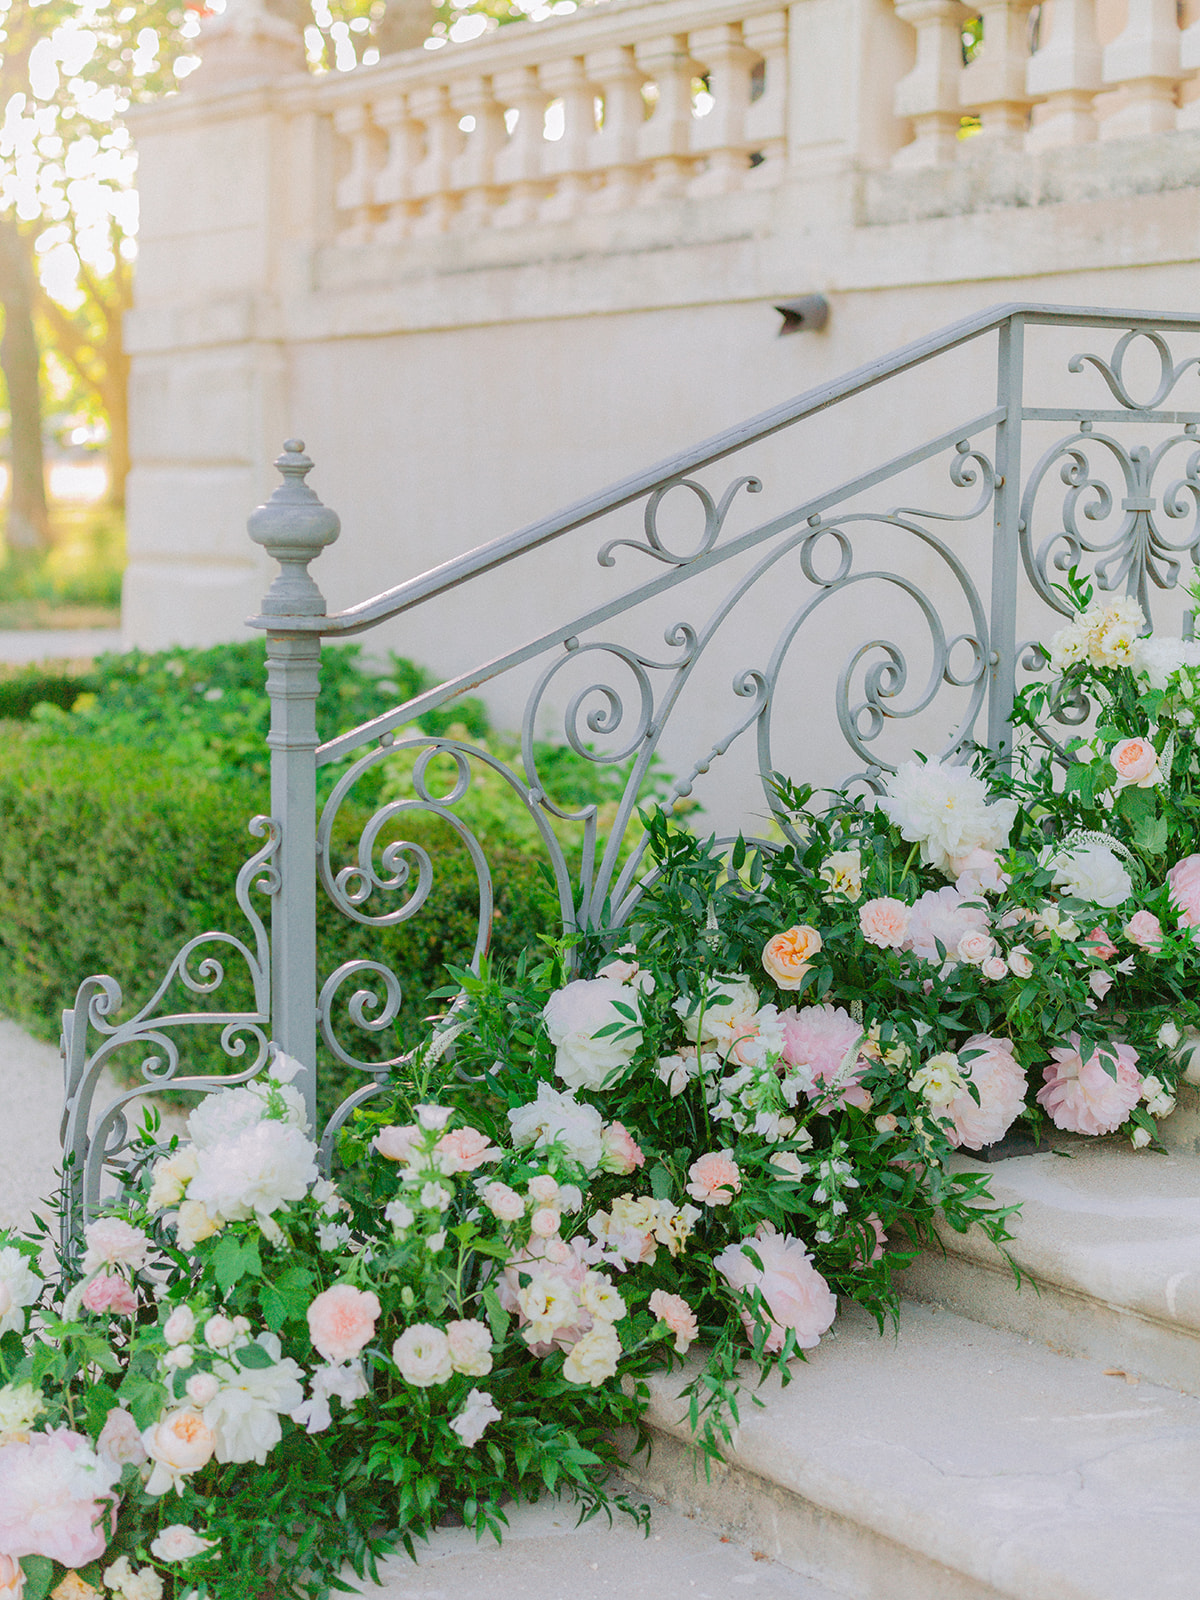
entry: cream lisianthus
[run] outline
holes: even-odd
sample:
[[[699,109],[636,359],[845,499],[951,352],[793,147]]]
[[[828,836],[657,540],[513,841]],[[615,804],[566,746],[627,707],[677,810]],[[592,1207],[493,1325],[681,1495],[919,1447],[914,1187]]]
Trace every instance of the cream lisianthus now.
[[[856,848],[831,852],[821,864],[818,875],[828,887],[822,898],[827,904],[842,899],[856,902],[862,895],[862,867],[860,851]]]
[[[966,1089],[957,1054],[947,1051],[931,1056],[925,1063],[909,1080],[909,1087],[914,1093],[918,1093],[932,1106],[945,1107]]]

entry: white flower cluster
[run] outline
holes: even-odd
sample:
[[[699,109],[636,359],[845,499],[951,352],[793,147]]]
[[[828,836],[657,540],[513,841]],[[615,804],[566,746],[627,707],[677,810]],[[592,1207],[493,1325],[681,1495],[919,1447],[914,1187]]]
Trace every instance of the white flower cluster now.
[[[1146,626],[1145,617],[1138,603],[1129,597],[1121,597],[1104,607],[1093,606],[1053,636],[1049,649],[1049,663],[1053,672],[1060,674],[1071,666],[1084,662],[1096,667],[1132,666],[1136,659],[1140,637]]]
[[[976,851],[996,851],[1006,846],[1018,809],[1016,800],[990,801],[986,783],[964,767],[937,763],[906,762],[887,779],[885,794],[878,799],[877,806],[899,829],[904,838],[919,845],[922,860],[951,878],[958,878]]]

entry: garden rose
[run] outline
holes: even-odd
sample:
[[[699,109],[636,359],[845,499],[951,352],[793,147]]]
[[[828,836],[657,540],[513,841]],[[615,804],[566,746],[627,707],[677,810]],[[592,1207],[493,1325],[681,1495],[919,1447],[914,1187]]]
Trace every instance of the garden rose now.
[[[128,1463],[140,1465],[148,1459],[140,1432],[132,1415],[124,1409],[117,1407],[108,1412],[98,1438],[96,1447],[99,1454],[120,1467]]]
[[[0,1387],[0,1447],[12,1443],[25,1443],[37,1417],[46,1410],[40,1390],[31,1383],[9,1384]]]
[[[1026,946],[1019,944],[1012,948],[1009,954],[1008,963],[1009,968],[1014,975],[1020,979],[1027,979],[1034,973],[1034,964]]]
[[[163,1329],[164,1337],[168,1345],[173,1346],[191,1341],[194,1337],[196,1329],[195,1315],[187,1305],[182,1305],[175,1308],[168,1317]]]
[[[902,949],[907,938],[909,922],[909,908],[903,901],[889,897],[878,897],[868,901],[859,909],[859,923],[864,939],[869,943],[879,948]]]
[[[741,1187],[740,1171],[730,1150],[724,1149],[700,1156],[690,1167],[687,1193],[695,1200],[713,1207],[728,1205]]]
[[[823,942],[819,931],[807,925],[797,925],[775,935],[767,941],[762,953],[762,966],[779,988],[787,991],[799,989],[804,975],[811,967],[813,958],[820,952]]]
[[[465,1448],[473,1448],[491,1422],[501,1420],[502,1412],[494,1405],[491,1395],[472,1387],[464,1407],[450,1423],[451,1430],[457,1434]]]
[[[909,1080],[909,1087],[915,1093],[921,1094],[928,1104],[941,1110],[949,1105],[955,1097],[964,1091],[964,1083],[957,1054],[946,1051],[931,1056]]]
[[[453,1115],[453,1108],[441,1106],[433,1103],[424,1103],[415,1107],[414,1111],[421,1128],[428,1132],[440,1132],[447,1126]]]
[[[143,1431],[142,1438],[148,1459],[153,1463],[153,1469],[145,1491],[153,1497],[173,1489],[180,1493],[184,1479],[202,1468],[212,1459],[216,1446],[216,1436],[199,1411],[191,1407],[183,1407],[168,1412],[155,1424]]]
[[[1116,774],[1116,785],[1118,789],[1129,786],[1150,787],[1160,782],[1162,775],[1159,769],[1157,751],[1147,739],[1129,738],[1118,742],[1110,751],[1109,760]]]
[[[210,1372],[202,1371],[193,1374],[186,1380],[185,1391],[189,1400],[198,1408],[202,1409],[216,1397],[220,1390],[219,1380]]]
[[[1153,913],[1143,909],[1136,912],[1125,925],[1123,931],[1126,938],[1136,946],[1147,951],[1156,951],[1161,948],[1163,939],[1161,923]]]
[[[674,1349],[683,1355],[698,1336],[698,1320],[685,1298],[655,1289],[649,1298],[649,1308],[653,1315],[675,1335]]]
[[[535,1175],[528,1183],[528,1193],[531,1200],[542,1205],[553,1203],[557,1199],[559,1188],[557,1181],[551,1174],[543,1173]]]
[[[999,954],[986,958],[980,965],[980,971],[983,977],[991,981],[998,981],[1006,977],[1009,970],[1007,961]]]
[[[609,978],[575,980],[551,995],[542,1012],[549,1037],[556,1048],[555,1074],[571,1089],[597,1090],[628,1064],[641,1041],[641,1029],[616,1007],[637,1013],[638,997],[635,990]],[[599,1031],[616,1024],[616,1031],[597,1038]]]
[[[645,1157],[637,1143],[620,1122],[606,1124],[602,1133],[602,1154],[599,1169],[614,1175],[628,1175],[644,1164]]]
[[[558,1233],[560,1227],[561,1215],[557,1208],[544,1206],[535,1209],[532,1215],[530,1223],[532,1233],[543,1238],[548,1238]]]
[[[220,1312],[209,1317],[205,1323],[203,1332],[205,1341],[211,1349],[222,1349],[228,1346],[236,1336],[236,1329],[233,1321]]]
[[[374,1334],[376,1321],[381,1313],[380,1301],[373,1292],[361,1290],[347,1283],[338,1283],[316,1296],[308,1308],[306,1315],[313,1346],[326,1361],[335,1364],[348,1361],[358,1356]]]
[[[477,1319],[454,1320],[447,1324],[446,1334],[453,1371],[470,1376],[484,1376],[491,1372],[493,1364],[491,1351],[492,1339],[488,1326]]]
[[[702,1018],[700,1003],[680,997],[673,1002],[674,1009],[682,1017],[685,1035],[691,1043],[715,1041],[723,1051],[729,1048],[759,1007],[758,992],[742,974],[722,974],[713,979],[705,999]]]
[[[172,1524],[160,1531],[150,1544],[150,1554],[159,1560],[170,1563],[180,1562],[192,1559],[214,1546],[217,1541],[200,1538],[193,1530],[182,1524]]]
[[[995,850],[976,848],[961,857],[956,857],[951,864],[954,873],[955,885],[966,897],[975,898],[988,893],[1000,893],[1010,881],[1009,875],[1001,868]]]
[[[958,1069],[965,1084],[944,1106],[941,1115],[951,1120],[953,1127],[946,1130],[948,1140],[953,1145],[978,1150],[1001,1139],[1017,1116],[1025,1109],[1026,1075],[1013,1053],[1011,1041],[987,1035],[976,1034],[967,1039],[958,1052]],[[973,1083],[980,1098],[977,1103],[966,1082]]]
[[[1096,926],[1089,933],[1085,942],[1093,955],[1104,961],[1111,961],[1117,954],[1117,947],[1113,945],[1102,927]]]
[[[392,1346],[392,1359],[404,1380],[415,1387],[428,1388],[445,1383],[452,1375],[454,1369],[449,1342],[445,1333],[431,1324],[420,1323],[409,1326]]]
[[[219,1219],[211,1214],[201,1201],[184,1200],[180,1205],[176,1217],[176,1235],[179,1246],[184,1249],[191,1249],[198,1243],[218,1232],[223,1224]]]
[[[525,1213],[525,1200],[509,1186],[501,1182],[493,1182],[486,1185],[481,1192],[481,1200],[498,1220],[509,1222],[515,1221]]]
[[[1170,899],[1179,912],[1179,926],[1184,927],[1200,927],[1200,854],[1194,854],[1181,859],[1167,872],[1167,881],[1170,891]]]
[[[981,967],[987,962],[998,955],[999,947],[995,939],[982,928],[973,928],[964,933],[959,939],[955,952],[959,961],[969,965]]]
[[[616,1374],[622,1349],[619,1337],[611,1323],[599,1320],[573,1345],[563,1365],[563,1376],[570,1382],[595,1388]]]
[[[102,1274],[90,1279],[83,1291],[81,1303],[88,1311],[96,1313],[106,1312],[117,1315],[131,1316],[136,1313],[138,1301],[127,1281],[118,1274]]]
[[[1125,1043],[1113,1043],[1103,1047],[1103,1053],[1116,1068],[1115,1079],[1105,1067],[1099,1047],[1085,1061],[1081,1058],[1079,1034],[1072,1033],[1068,1044],[1051,1049],[1052,1063],[1044,1069],[1045,1084],[1036,1097],[1060,1129],[1091,1135],[1111,1133],[1120,1127],[1141,1099],[1141,1077],[1137,1070],[1138,1053]]]
[[[190,1144],[157,1161],[152,1170],[152,1182],[147,1201],[148,1209],[155,1211],[177,1204],[182,1197],[187,1184],[195,1174],[197,1162],[196,1150]]]
[[[0,1452],[0,1548],[14,1560],[26,1555],[43,1555],[68,1567],[80,1567],[102,1556],[116,1515],[116,1489],[121,1467],[97,1454],[84,1436],[62,1427],[47,1432],[32,1434],[27,1442],[7,1445]]]
[[[728,1246],[712,1260],[715,1268],[734,1291],[760,1290],[771,1322],[764,1348],[771,1353],[781,1351],[788,1328],[794,1331],[796,1344],[803,1349],[814,1348],[835,1319],[837,1303],[825,1280],[812,1264],[811,1256],[801,1240],[784,1234],[766,1234]],[[749,1309],[742,1309],[742,1321],[751,1337],[756,1324]],[[758,1256],[762,1267],[756,1266],[749,1257],[750,1249]]]
[[[1128,872],[1113,851],[1106,846],[1090,844],[1059,852],[1052,859],[1051,864],[1054,869],[1053,882],[1070,896],[1110,909],[1123,904],[1132,894],[1132,881]]]

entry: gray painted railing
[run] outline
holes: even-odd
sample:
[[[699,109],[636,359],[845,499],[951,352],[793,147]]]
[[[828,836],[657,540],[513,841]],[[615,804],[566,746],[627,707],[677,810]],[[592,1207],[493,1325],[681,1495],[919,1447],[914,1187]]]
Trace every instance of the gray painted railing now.
[[[457,809],[482,766],[507,784],[531,817],[555,883],[564,927],[621,926],[640,894],[641,850],[622,845],[664,732],[711,644],[730,630],[751,663],[733,674],[733,714],[705,701],[711,725],[667,803],[685,802],[698,778],[754,729],[754,771],[782,836],[791,826],[774,791],[773,697],[794,644],[833,597],[878,583],[919,618],[929,673],[912,689],[907,649],[879,631],[847,648],[833,693],[839,735],[855,766],[846,779],[872,788],[891,765],[879,740],[886,727],[948,701],[937,755],[955,758],[977,741],[1006,758],[1017,673],[1043,664],[1031,641],[1050,632],[1069,606],[1056,585],[1076,565],[1101,588],[1136,594],[1149,616],[1152,589],[1171,590],[1200,547],[1200,411],[1177,407],[1186,384],[1200,403],[1200,316],[1010,304],[970,317],[530,526],[333,616],[307,567],[338,534],[338,520],[303,481],[313,464],[293,440],[277,463],[284,481],[248,526],[281,567],[252,626],[267,633],[272,818],[255,818],[250,830],[265,841],[240,872],[237,894],[252,937],[206,932],[187,942],[145,1006],[121,1022],[122,988],[109,976],[86,978],[64,1020],[64,1149],[69,1165],[63,1239],[69,1244],[100,1201],[102,1170],[129,1162],[125,1106],[146,1090],[204,1088],[243,1082],[265,1068],[274,1044],[304,1064],[303,1089],[315,1111],[317,1039],[364,1080],[326,1127],[324,1156],[345,1116],[376,1092],[393,1061],[363,1060],[344,1044],[337,1023],[342,989],[359,980],[344,1009],[355,1028],[385,1038],[401,1010],[400,983],[383,961],[351,960],[322,977],[315,956],[319,890],[338,914],[377,929],[405,923],[433,901],[437,870],[427,850],[398,831],[416,811],[443,819],[469,853],[480,885],[475,960],[488,948],[493,885],[482,846]],[[643,535],[598,538],[592,554],[602,574],[641,558],[657,571],[571,618],[549,618],[533,638],[322,744],[314,720],[322,640],[353,636],[458,589],[636,502],[643,505]],[[904,375],[993,340],[995,395],[965,396],[960,420],[915,447],[820,492],[786,483],[787,509],[732,533],[764,483],[748,472],[710,489],[696,475],[865,394],[878,404]],[[560,675],[591,658],[607,667],[569,694],[562,734],[586,760],[629,768],[615,816],[603,830],[598,806],[559,806],[539,772],[535,733]],[[463,739],[422,734],[415,720],[471,690],[527,665],[536,675],[526,697],[519,770]],[[361,776],[400,751],[416,753],[411,792],[376,809],[348,866],[334,862],[333,823]],[[666,660],[600,631],[683,584],[711,606],[705,622],[674,621],[665,629]],[[253,1010],[158,1011],[172,985],[217,1000],[230,956],[243,962],[253,984]],[[951,509],[870,504],[872,493],[944,467]],[[677,551],[658,525],[663,499],[678,488],[696,497],[704,525],[693,549]],[[913,539],[921,556],[909,568],[856,566],[857,536],[879,530]],[[214,1030],[229,1073],[183,1076],[177,1037],[196,1027]],[[99,1073],[121,1052],[139,1056],[140,1083],[95,1113]],[[744,598],[773,588],[788,607],[772,638],[735,613]],[[317,816],[317,768],[348,763]],[[435,794],[428,764],[438,754],[453,763],[450,789]],[[1072,332],[1070,356],[1052,343],[1032,357],[1031,344],[1057,329]],[[576,829],[575,875],[554,825]],[[1078,349],[1086,333],[1116,336],[1101,352]],[[268,940],[255,896],[271,901],[271,936]],[[950,636],[943,619],[957,608],[966,625]],[[631,710],[613,680],[621,673],[633,686]],[[1179,360],[1167,335],[1194,344]],[[1062,404],[1035,405],[1066,383]]]

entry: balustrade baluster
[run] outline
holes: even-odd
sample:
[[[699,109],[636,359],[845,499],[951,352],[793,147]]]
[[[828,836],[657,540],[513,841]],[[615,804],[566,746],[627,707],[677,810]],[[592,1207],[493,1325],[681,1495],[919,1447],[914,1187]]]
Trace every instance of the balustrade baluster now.
[[[545,176],[547,144],[544,135],[545,109],[552,97],[539,80],[536,66],[526,66],[493,76],[493,92],[500,105],[515,108],[519,116],[511,135],[495,157],[494,174],[496,183],[507,190],[507,196],[492,218],[495,226],[519,226],[535,221],[548,190]]]
[[[639,161],[639,139],[645,115],[645,103],[641,92],[645,76],[637,65],[632,46],[618,46],[591,53],[584,59],[588,75],[600,88],[603,101],[603,124],[592,136],[589,153],[592,170],[602,175],[602,185],[593,199],[594,208],[602,211],[619,210],[636,203],[642,177]]]
[[[1200,90],[1200,18],[1181,30],[1179,44],[1181,74],[1186,75],[1179,85],[1180,103],[1175,126],[1182,132],[1200,128],[1200,97],[1189,100],[1182,98],[1187,87]]]
[[[475,126],[466,133],[461,152],[452,162],[450,186],[461,197],[456,226],[464,230],[487,224],[500,199],[494,181],[494,163],[507,138],[503,107],[494,100],[490,77],[475,75],[454,83],[451,89],[451,102],[459,120],[470,116]]]
[[[452,190],[453,165],[463,146],[463,136],[458,126],[461,113],[452,105],[448,85],[441,83],[416,88],[409,95],[409,112],[425,127],[425,155],[413,175],[413,196],[422,202],[421,214],[413,221],[412,231],[417,237],[447,232],[458,206],[458,197]]]
[[[912,121],[915,138],[896,153],[892,165],[901,168],[920,168],[951,163],[957,158],[962,115],[959,92],[963,72],[962,49],[962,27],[971,12],[958,0],[895,0],[895,12],[916,31],[916,60],[912,71],[896,85],[894,103],[896,114]]]
[[[553,191],[540,209],[543,220],[563,220],[577,215],[584,209],[594,181],[591,169],[591,142],[596,133],[595,103],[597,92],[582,58],[575,57],[548,61],[541,66],[539,79],[551,99],[562,99],[565,128],[561,140],[547,141],[543,157],[546,172],[554,181]]]
[[[740,24],[729,23],[695,32],[688,42],[708,79],[714,106],[705,118],[695,120],[692,145],[705,156],[705,167],[688,188],[693,196],[725,193],[742,187],[749,164],[750,145],[746,133],[746,120],[751,101],[751,73],[758,57],[745,45]]]
[[[398,242],[409,236],[419,205],[414,196],[414,175],[423,157],[424,139],[422,125],[411,115],[406,95],[396,94],[382,97],[374,104],[374,117],[387,141],[387,159],[374,181],[374,201],[386,214],[376,230],[376,237],[382,241]]]
[[[372,120],[370,106],[362,102],[338,107],[333,117],[335,132],[350,144],[350,165],[336,187],[335,195],[337,210],[348,215],[348,221],[338,232],[339,242],[349,245],[364,244],[373,238],[380,215],[374,188],[376,175],[383,162],[385,150],[384,136]]]
[[[1032,149],[1091,141],[1096,135],[1097,124],[1093,109],[1094,96],[1102,87],[1102,53],[1096,29],[1095,0],[1054,0],[1049,10],[1050,34],[1027,64],[1026,87],[1031,98],[1045,102],[1026,138],[1027,148]]]
[[[1029,61],[1029,13],[1033,0],[984,0],[979,9],[982,16],[982,42],[978,53],[962,72],[959,88],[961,107],[977,110],[981,125],[978,138],[986,140],[1009,139],[1025,134],[1028,122],[1030,99],[1026,84]]]
[[[745,19],[742,28],[743,39],[747,47],[763,61],[763,91],[748,107],[745,124],[746,135],[752,155],[758,157],[751,182],[774,183],[782,171],[787,152],[788,50],[788,12],[780,10]]]
[[[682,195],[698,164],[692,152],[693,109],[692,84],[702,69],[689,53],[686,35],[641,42],[634,48],[637,67],[657,85],[657,102],[651,116],[638,130],[638,150],[642,159],[650,164],[650,180],[640,193],[643,201]]]
[[[1128,17],[1125,29],[1103,52],[1103,78],[1107,85],[1124,87],[1126,100],[1102,121],[1099,132],[1100,139],[1138,137],[1172,130],[1176,123],[1176,85],[1181,74],[1180,41],[1176,0],[1128,0]]]

